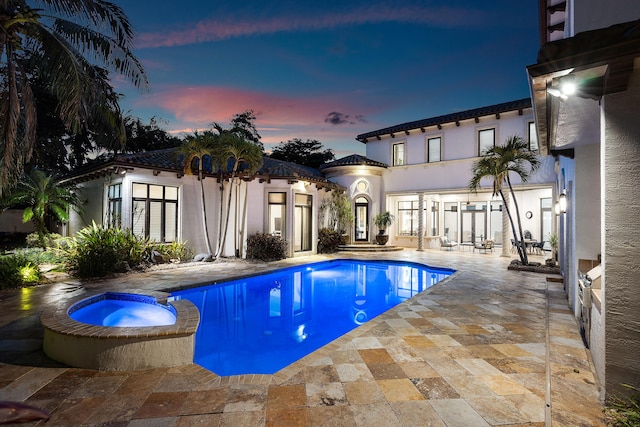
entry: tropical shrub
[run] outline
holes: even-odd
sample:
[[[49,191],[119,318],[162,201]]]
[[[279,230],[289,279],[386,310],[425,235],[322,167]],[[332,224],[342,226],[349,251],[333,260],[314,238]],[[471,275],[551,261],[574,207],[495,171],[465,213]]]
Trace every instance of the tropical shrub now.
[[[247,258],[268,262],[269,261],[274,261],[286,258],[288,245],[286,241],[279,236],[263,233],[258,233],[247,238]]]
[[[117,272],[126,271],[127,267],[136,268],[143,266],[148,260],[152,246],[147,239],[134,235],[129,229],[107,228],[102,225],[96,225],[94,221],[92,225],[80,230],[67,248],[62,248],[68,270],[73,274],[81,278],[94,277],[100,277]]]
[[[342,242],[342,237],[339,231],[328,228],[323,228],[319,230],[318,251],[320,253],[333,253],[337,251],[338,247]]]
[[[43,235],[41,241],[41,236],[38,232],[34,232],[27,235],[26,240],[26,246],[32,248],[43,247],[42,245],[44,242],[44,247],[53,248],[59,245],[65,238],[59,234],[55,233],[48,233]]]
[[[42,275],[37,263],[34,263],[28,256],[23,253],[0,256],[0,289],[14,288],[25,285],[39,283],[42,279]]]
[[[188,246],[186,242],[177,242],[173,242],[165,244],[161,244],[154,246],[154,249],[158,251],[162,256],[166,260],[183,261],[189,261],[193,259],[194,253],[193,249]]]
[[[623,383],[622,386],[632,391],[633,395],[625,397],[615,397],[606,407],[604,411],[607,419],[607,425],[615,427],[628,427],[640,425],[640,389]]]

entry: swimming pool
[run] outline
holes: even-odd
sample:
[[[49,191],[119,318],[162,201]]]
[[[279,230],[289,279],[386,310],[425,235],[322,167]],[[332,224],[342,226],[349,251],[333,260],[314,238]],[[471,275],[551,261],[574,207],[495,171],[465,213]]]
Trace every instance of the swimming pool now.
[[[388,261],[361,261],[340,259],[292,267],[265,274],[218,284],[172,292],[174,299],[187,299],[197,306],[202,317],[197,331],[194,362],[222,376],[248,374],[272,374],[382,313],[451,275],[456,270],[430,267],[415,263]]]

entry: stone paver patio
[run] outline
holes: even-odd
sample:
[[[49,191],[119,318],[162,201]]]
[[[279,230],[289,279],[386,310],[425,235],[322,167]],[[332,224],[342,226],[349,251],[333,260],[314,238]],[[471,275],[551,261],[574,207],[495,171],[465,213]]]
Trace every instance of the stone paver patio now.
[[[507,271],[510,258],[469,252],[407,249],[401,252],[364,254],[342,253],[335,256],[343,258],[407,260],[459,270],[454,276],[374,319],[274,375],[251,375],[220,377],[196,365],[131,372],[104,372],[64,367],[48,359],[41,351],[43,333],[37,318],[46,305],[60,305],[93,289],[117,290],[138,289],[168,290],[291,265],[335,258],[331,256],[302,257],[269,264],[230,262],[189,265],[85,283],[72,280],[31,288],[0,292],[0,400],[25,402],[51,411],[51,420],[34,425],[175,426],[465,426],[605,426],[589,354],[582,342],[577,324],[569,310],[559,277],[536,273]]]

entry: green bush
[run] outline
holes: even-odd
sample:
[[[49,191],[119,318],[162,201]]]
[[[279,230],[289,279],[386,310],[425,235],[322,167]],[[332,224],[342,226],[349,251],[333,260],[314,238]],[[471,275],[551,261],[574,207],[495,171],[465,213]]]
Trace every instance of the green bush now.
[[[28,256],[23,253],[0,256],[0,289],[15,288],[24,285],[39,283],[42,279],[42,275],[37,264],[30,260]]]
[[[319,230],[318,237],[318,253],[333,253],[337,251],[339,245],[342,244],[342,237],[339,231],[327,228],[323,228]]]
[[[268,262],[269,261],[274,261],[286,258],[288,245],[286,241],[280,237],[264,233],[257,233],[257,234],[250,236],[247,241],[247,259],[254,259]]]
[[[66,264],[70,272],[81,278],[94,277],[99,277],[126,270],[126,266],[136,268],[144,265],[148,260],[152,246],[147,239],[134,235],[129,229],[111,228],[106,228],[102,225],[97,225],[95,223],[79,231],[74,239],[70,242],[68,247],[61,249],[65,257]]]
[[[640,426],[640,389],[627,384],[622,384],[622,386],[632,391],[633,395],[624,397],[614,397],[604,410],[607,420],[607,425],[615,427],[623,427]]]
[[[173,242],[165,244],[159,244],[153,248],[158,251],[163,257],[166,260],[189,261],[193,259],[194,253],[192,249],[187,245],[187,242]]]
[[[66,239],[60,235],[56,233],[50,233],[43,236],[43,240],[41,243],[40,237],[38,233],[34,232],[27,235],[26,239],[26,243],[27,247],[34,248],[41,247],[52,248],[58,246],[60,242]]]

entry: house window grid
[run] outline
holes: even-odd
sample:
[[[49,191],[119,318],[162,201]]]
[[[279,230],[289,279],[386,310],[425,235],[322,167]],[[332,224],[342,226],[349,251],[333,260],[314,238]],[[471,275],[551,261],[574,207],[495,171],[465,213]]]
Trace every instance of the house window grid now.
[[[536,130],[535,122],[531,121],[532,122],[528,122],[528,136],[529,150],[534,152],[538,152],[539,151],[539,147]]]
[[[153,184],[133,183],[134,189],[137,185],[140,188],[145,187],[146,196],[132,196],[132,223],[131,228],[135,233],[136,228],[136,216],[140,217],[144,213],[142,233],[140,233],[143,237],[150,238],[152,234],[159,235],[158,241],[165,243],[177,240],[178,220],[178,188]],[[152,208],[159,204],[160,208],[160,220],[159,227],[152,227],[151,220],[153,213]],[[161,189],[161,197],[151,197],[152,190],[156,190]],[[168,214],[173,214],[173,219],[172,224],[168,223]],[[174,199],[166,193],[170,190],[176,194]],[[142,210],[136,213],[136,208],[142,205]],[[172,231],[171,236],[167,231]],[[166,207],[173,207],[170,210]]]
[[[398,213],[398,221],[399,227],[398,236],[418,236],[418,224],[419,202],[414,200],[415,201],[398,201],[397,209]],[[426,207],[423,207],[423,216],[426,212]]]
[[[106,224],[108,228],[120,228],[122,225],[122,183],[116,183],[108,186],[108,190],[107,213]]]
[[[427,157],[427,162],[429,163],[438,162],[442,161],[442,143],[443,139],[442,135],[433,136],[427,137],[426,147]]]
[[[405,142],[400,142],[392,144],[392,161],[393,166],[401,166],[405,164]]]
[[[477,138],[478,156],[482,156],[488,149],[495,147],[496,141],[496,128],[494,127],[489,128],[479,129],[477,132]]]
[[[286,212],[287,196],[286,192],[268,192],[268,209],[267,213],[268,217],[268,229],[270,234],[281,237],[286,235]]]

